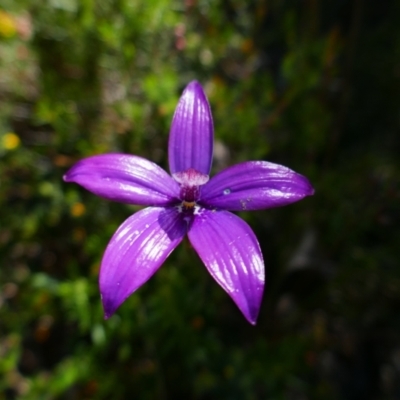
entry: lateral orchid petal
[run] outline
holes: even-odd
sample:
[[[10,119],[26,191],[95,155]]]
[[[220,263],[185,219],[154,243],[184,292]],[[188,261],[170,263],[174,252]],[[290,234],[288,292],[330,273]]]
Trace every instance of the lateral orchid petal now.
[[[191,168],[201,173],[208,175],[211,168],[213,148],[213,126],[211,110],[206,96],[201,86],[198,82],[194,81],[187,86],[182,95],[176,108],[171,127],[169,141],[169,163],[171,175]]]
[[[256,210],[282,206],[298,201],[305,197],[314,193],[313,189],[307,178],[299,174],[284,166],[264,161],[253,161],[251,162],[244,162],[230,167],[222,171],[216,175],[202,187],[202,193],[200,203],[206,206],[219,208],[233,211]]]
[[[182,240],[186,233],[187,225],[180,217],[176,208],[163,208],[149,207],[137,212],[126,220],[117,230],[108,245],[102,260],[99,281],[105,318],[109,318],[124,301],[130,295],[143,284],[155,273],[172,251]]]
[[[179,187],[173,179],[161,168],[156,164],[146,159],[137,156],[122,154],[106,154],[93,156],[82,160],[77,163],[65,174],[64,179],[67,182],[75,182],[97,195],[108,199],[124,203],[140,205],[165,206],[178,199],[179,191]]]
[[[228,293],[250,323],[255,324],[258,315],[263,292],[265,278],[264,273],[264,264],[259,244],[253,232],[246,222],[232,213],[225,211],[214,211],[202,209],[193,221],[188,233],[189,240],[205,265],[208,271],[224,290]]]

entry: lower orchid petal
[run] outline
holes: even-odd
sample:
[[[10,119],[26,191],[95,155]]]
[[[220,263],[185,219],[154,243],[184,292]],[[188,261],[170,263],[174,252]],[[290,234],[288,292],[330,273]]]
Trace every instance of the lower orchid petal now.
[[[105,318],[109,318],[124,301],[129,296],[153,275],[177,245],[181,242],[187,231],[187,223],[183,220],[176,208],[157,208],[149,207],[138,212],[131,216],[119,227],[109,243],[102,260],[100,274],[100,290],[105,314]]]
[[[169,204],[179,196],[179,186],[164,170],[154,163],[141,157],[123,154],[106,154],[89,157],[80,161],[69,170],[64,177],[64,180],[68,182],[74,182],[82,186],[88,190],[100,196],[108,199],[131,204],[143,205],[164,206]]]
[[[255,161],[251,162],[244,162],[225,169],[216,175],[202,187],[201,202],[204,206],[220,208],[233,211],[256,210],[282,206],[298,201],[305,197],[314,193],[313,189],[307,178],[281,165],[263,161]]]
[[[188,233],[189,240],[212,276],[231,297],[250,323],[255,324],[261,303],[265,279],[264,270],[264,264],[259,244],[252,230],[247,223],[237,216],[227,211],[216,211],[201,209],[194,219]]]

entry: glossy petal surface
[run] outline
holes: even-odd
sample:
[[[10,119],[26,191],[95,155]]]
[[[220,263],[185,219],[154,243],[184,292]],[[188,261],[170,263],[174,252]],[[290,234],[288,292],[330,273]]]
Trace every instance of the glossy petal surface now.
[[[213,127],[212,116],[209,104],[205,94],[201,86],[198,82],[194,81],[187,86],[182,95],[176,108],[171,127],[169,141],[169,160],[170,170],[172,174],[184,171],[192,168],[204,174],[208,175],[210,171],[212,161],[213,145]]]
[[[68,182],[74,182],[82,186],[95,194],[110,200],[132,204],[162,206],[170,204],[179,194],[179,186],[164,170],[154,163],[138,156],[119,154],[106,154],[93,156],[82,160],[75,164],[64,176],[64,180]]]
[[[182,240],[186,233],[187,225],[182,219],[176,208],[163,208],[149,207],[138,212],[131,216],[119,227],[109,243],[102,260],[100,274],[100,290],[105,314],[105,318],[109,318],[124,301],[130,295],[150,278],[158,269],[172,251]]]
[[[286,167],[276,164],[263,161],[254,161],[241,163],[228,168],[222,171],[216,175],[202,187],[201,203],[209,207],[214,207],[233,211],[256,210],[282,206],[295,202],[315,192],[307,178],[293,171]]]
[[[224,211],[212,211],[203,209],[194,219],[188,233],[190,241],[211,275],[231,297],[250,323],[255,324],[258,314],[262,297],[265,278],[264,273],[264,265],[260,248],[257,240],[253,232],[246,222],[230,212]]]

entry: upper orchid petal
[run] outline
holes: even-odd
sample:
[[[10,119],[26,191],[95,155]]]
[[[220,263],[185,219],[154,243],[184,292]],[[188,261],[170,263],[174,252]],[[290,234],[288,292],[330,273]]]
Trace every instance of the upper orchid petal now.
[[[101,263],[100,278],[99,282],[104,310],[105,318],[109,318],[124,301],[130,295],[150,278],[158,269],[176,246],[181,242],[187,231],[187,224],[182,219],[176,208],[162,208],[150,207],[137,212],[131,216],[121,225],[112,238],[107,247]]]
[[[216,175],[202,187],[201,204],[210,207],[214,207],[233,211],[256,210],[286,205],[294,202],[314,193],[313,189],[307,178],[283,166],[265,161],[255,161],[251,162],[244,162],[230,167],[222,171]]]
[[[201,209],[194,219],[188,233],[189,240],[212,276],[231,297],[250,323],[255,324],[258,315],[264,287],[264,264],[259,244],[253,232],[246,222],[230,212],[224,211],[216,211]]]
[[[169,160],[170,172],[173,174],[187,170],[191,168],[208,176],[211,168],[213,148],[213,126],[211,110],[206,96],[201,86],[197,81],[193,81],[187,86],[182,95],[176,108],[171,127],[169,141]]]
[[[131,204],[144,205],[164,206],[170,204],[179,196],[179,185],[161,168],[156,164],[141,157],[123,154],[105,154],[90,157],[82,160],[77,163],[68,171],[64,177],[65,181],[79,184],[88,190],[100,196],[108,199]]]

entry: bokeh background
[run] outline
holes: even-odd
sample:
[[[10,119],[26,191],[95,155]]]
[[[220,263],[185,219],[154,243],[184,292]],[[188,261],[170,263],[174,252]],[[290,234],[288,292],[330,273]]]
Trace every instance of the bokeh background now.
[[[123,0],[1,0],[0,17],[0,400],[138,399],[323,400],[400,400],[400,294],[399,241],[400,25],[400,3],[394,0]],[[109,202],[61,180],[64,172],[76,161],[92,154],[121,151],[146,157],[167,168],[167,141],[172,114],[183,89],[192,78],[201,81],[209,97],[214,117],[216,136],[213,172],[239,161],[261,159],[283,164],[307,176],[316,188],[315,196],[287,207],[240,214],[252,226],[260,242],[266,263],[267,284],[257,326],[250,326],[224,291],[212,280],[187,241],[178,247],[155,276],[124,303],[114,317],[104,322],[97,283],[100,259],[113,232],[137,207]]]

